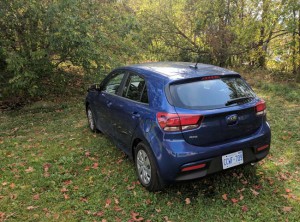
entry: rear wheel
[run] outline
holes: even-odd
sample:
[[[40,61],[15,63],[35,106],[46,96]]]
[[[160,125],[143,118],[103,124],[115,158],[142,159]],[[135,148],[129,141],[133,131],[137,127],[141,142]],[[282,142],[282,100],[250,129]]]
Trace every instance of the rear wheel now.
[[[149,147],[145,144],[142,142],[136,146],[135,151],[135,165],[138,178],[140,182],[147,190],[152,191],[157,191],[163,189],[163,184],[158,175],[156,163],[152,154]]]
[[[95,132],[97,131],[94,118],[91,108],[88,106],[86,112],[88,121],[89,127],[91,131]]]

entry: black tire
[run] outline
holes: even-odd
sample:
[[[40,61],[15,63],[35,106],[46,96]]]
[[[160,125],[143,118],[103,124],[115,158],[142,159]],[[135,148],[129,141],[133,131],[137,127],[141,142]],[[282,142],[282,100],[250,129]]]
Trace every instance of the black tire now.
[[[97,130],[95,122],[93,113],[90,107],[88,106],[86,110],[87,118],[89,127],[92,132],[97,132]]]
[[[135,156],[134,158],[135,166],[138,178],[140,182],[147,190],[152,192],[162,190],[165,186],[163,182],[160,178],[157,170],[157,166],[154,158],[152,153],[150,149],[145,143],[141,142],[136,146],[135,151]]]

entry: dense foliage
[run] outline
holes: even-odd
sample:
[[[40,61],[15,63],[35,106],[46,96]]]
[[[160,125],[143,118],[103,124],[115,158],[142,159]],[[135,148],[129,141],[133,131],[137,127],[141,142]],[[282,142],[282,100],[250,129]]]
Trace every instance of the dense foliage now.
[[[42,96],[45,92],[46,86],[56,90],[64,87],[68,80],[65,73],[71,66],[86,77],[98,78],[106,71],[118,65],[137,62],[159,60],[196,61],[215,64],[222,66],[245,66],[267,68],[292,73],[296,79],[300,80],[300,5],[298,0],[165,0],[161,1],[145,0],[92,0],[88,1],[78,0],[1,0],[0,5],[0,59],[1,97],[11,97],[12,95],[24,98]]]

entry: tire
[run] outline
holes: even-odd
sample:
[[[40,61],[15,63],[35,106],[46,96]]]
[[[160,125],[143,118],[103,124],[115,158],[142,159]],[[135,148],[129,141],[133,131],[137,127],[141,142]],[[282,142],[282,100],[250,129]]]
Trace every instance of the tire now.
[[[135,156],[134,158],[137,175],[140,182],[147,190],[152,192],[162,190],[164,187],[164,185],[158,174],[156,162],[150,149],[147,145],[142,142],[141,142],[136,146],[135,151]]]
[[[95,122],[93,113],[90,107],[88,106],[86,110],[87,118],[89,127],[92,132],[97,132],[97,130]]]

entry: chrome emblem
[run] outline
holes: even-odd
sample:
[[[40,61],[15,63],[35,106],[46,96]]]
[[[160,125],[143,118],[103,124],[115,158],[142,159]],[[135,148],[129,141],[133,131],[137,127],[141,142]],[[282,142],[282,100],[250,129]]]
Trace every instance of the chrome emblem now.
[[[238,115],[237,114],[233,114],[228,116],[227,115],[226,120],[227,124],[230,125],[236,124],[238,120]]]

